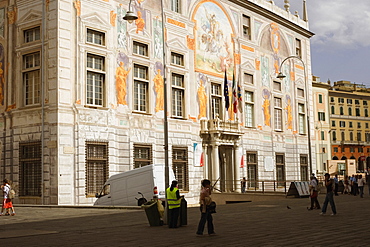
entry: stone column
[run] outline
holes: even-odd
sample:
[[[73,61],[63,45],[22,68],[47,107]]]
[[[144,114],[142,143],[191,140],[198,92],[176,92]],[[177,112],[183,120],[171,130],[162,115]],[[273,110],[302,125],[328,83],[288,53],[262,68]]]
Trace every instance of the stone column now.
[[[217,142],[212,144],[212,175],[210,179],[212,182],[213,183],[217,182],[215,181],[220,177],[220,173],[219,156],[219,142],[218,144]],[[218,189],[219,187],[219,181],[216,186]]]
[[[234,174],[234,191],[237,192],[241,192],[241,186],[240,181],[241,177],[240,172],[240,161],[239,148],[240,148],[239,144],[234,144],[233,152],[234,150],[233,156]]]
[[[209,159],[208,154],[208,146],[207,144],[203,144],[203,155],[204,159],[203,162],[204,160],[203,169],[203,178],[209,179],[207,178],[211,177],[209,175],[209,170],[210,172],[209,166],[211,165],[210,162],[211,159]]]

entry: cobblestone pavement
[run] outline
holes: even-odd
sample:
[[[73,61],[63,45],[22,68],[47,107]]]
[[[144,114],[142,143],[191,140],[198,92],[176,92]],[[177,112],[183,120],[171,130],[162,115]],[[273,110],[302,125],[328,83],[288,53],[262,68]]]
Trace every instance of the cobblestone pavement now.
[[[217,212],[214,216],[214,221],[216,236],[209,236],[197,237],[195,234],[200,215],[198,208],[188,208],[188,225],[177,229],[170,229],[165,226],[155,227],[150,227],[144,211],[138,210],[110,209],[47,207],[16,207],[16,216],[0,216],[0,223],[2,227],[0,231],[0,241],[3,246],[163,246],[352,246],[370,246],[369,220],[370,210],[370,196],[366,195],[364,199],[357,196],[342,195],[335,197],[338,215],[331,217],[330,205],[326,216],[319,216],[320,210],[308,211],[309,199],[280,196],[246,195],[252,202],[221,205],[217,205]],[[325,194],[321,194],[318,200],[323,203]]]

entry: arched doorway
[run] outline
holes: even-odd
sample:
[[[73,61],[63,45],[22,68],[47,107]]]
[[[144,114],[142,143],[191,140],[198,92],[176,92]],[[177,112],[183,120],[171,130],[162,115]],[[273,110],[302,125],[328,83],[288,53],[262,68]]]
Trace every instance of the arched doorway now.
[[[332,160],[338,160],[340,159],[336,156],[333,156]]]
[[[348,157],[344,156],[340,159],[343,160],[347,160],[347,158]]]

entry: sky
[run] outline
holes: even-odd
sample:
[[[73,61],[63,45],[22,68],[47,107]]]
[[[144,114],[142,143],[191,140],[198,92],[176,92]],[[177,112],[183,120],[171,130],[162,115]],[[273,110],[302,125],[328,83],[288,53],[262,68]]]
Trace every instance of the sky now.
[[[357,84],[363,84],[370,88],[370,0],[306,0],[307,4],[310,31],[316,34],[311,39],[311,52],[312,74],[321,78],[321,81],[326,82],[329,78],[331,82],[343,80],[350,81]],[[290,0],[290,12],[294,14],[297,10],[302,19],[303,0]],[[275,4],[284,9],[284,0],[274,0]]]

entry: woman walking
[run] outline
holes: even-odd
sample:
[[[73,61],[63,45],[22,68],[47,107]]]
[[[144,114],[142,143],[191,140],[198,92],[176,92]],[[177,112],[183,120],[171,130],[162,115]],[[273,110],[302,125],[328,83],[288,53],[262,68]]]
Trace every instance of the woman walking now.
[[[4,215],[3,214],[4,208],[6,212],[6,216],[10,215],[14,216],[15,215],[15,211],[13,206],[11,198],[9,198],[9,193],[10,195],[11,188],[7,179],[4,179],[3,181],[3,185],[1,185],[1,189],[3,192],[3,201],[2,208],[0,216]],[[10,213],[10,208],[12,211],[11,215]]]

